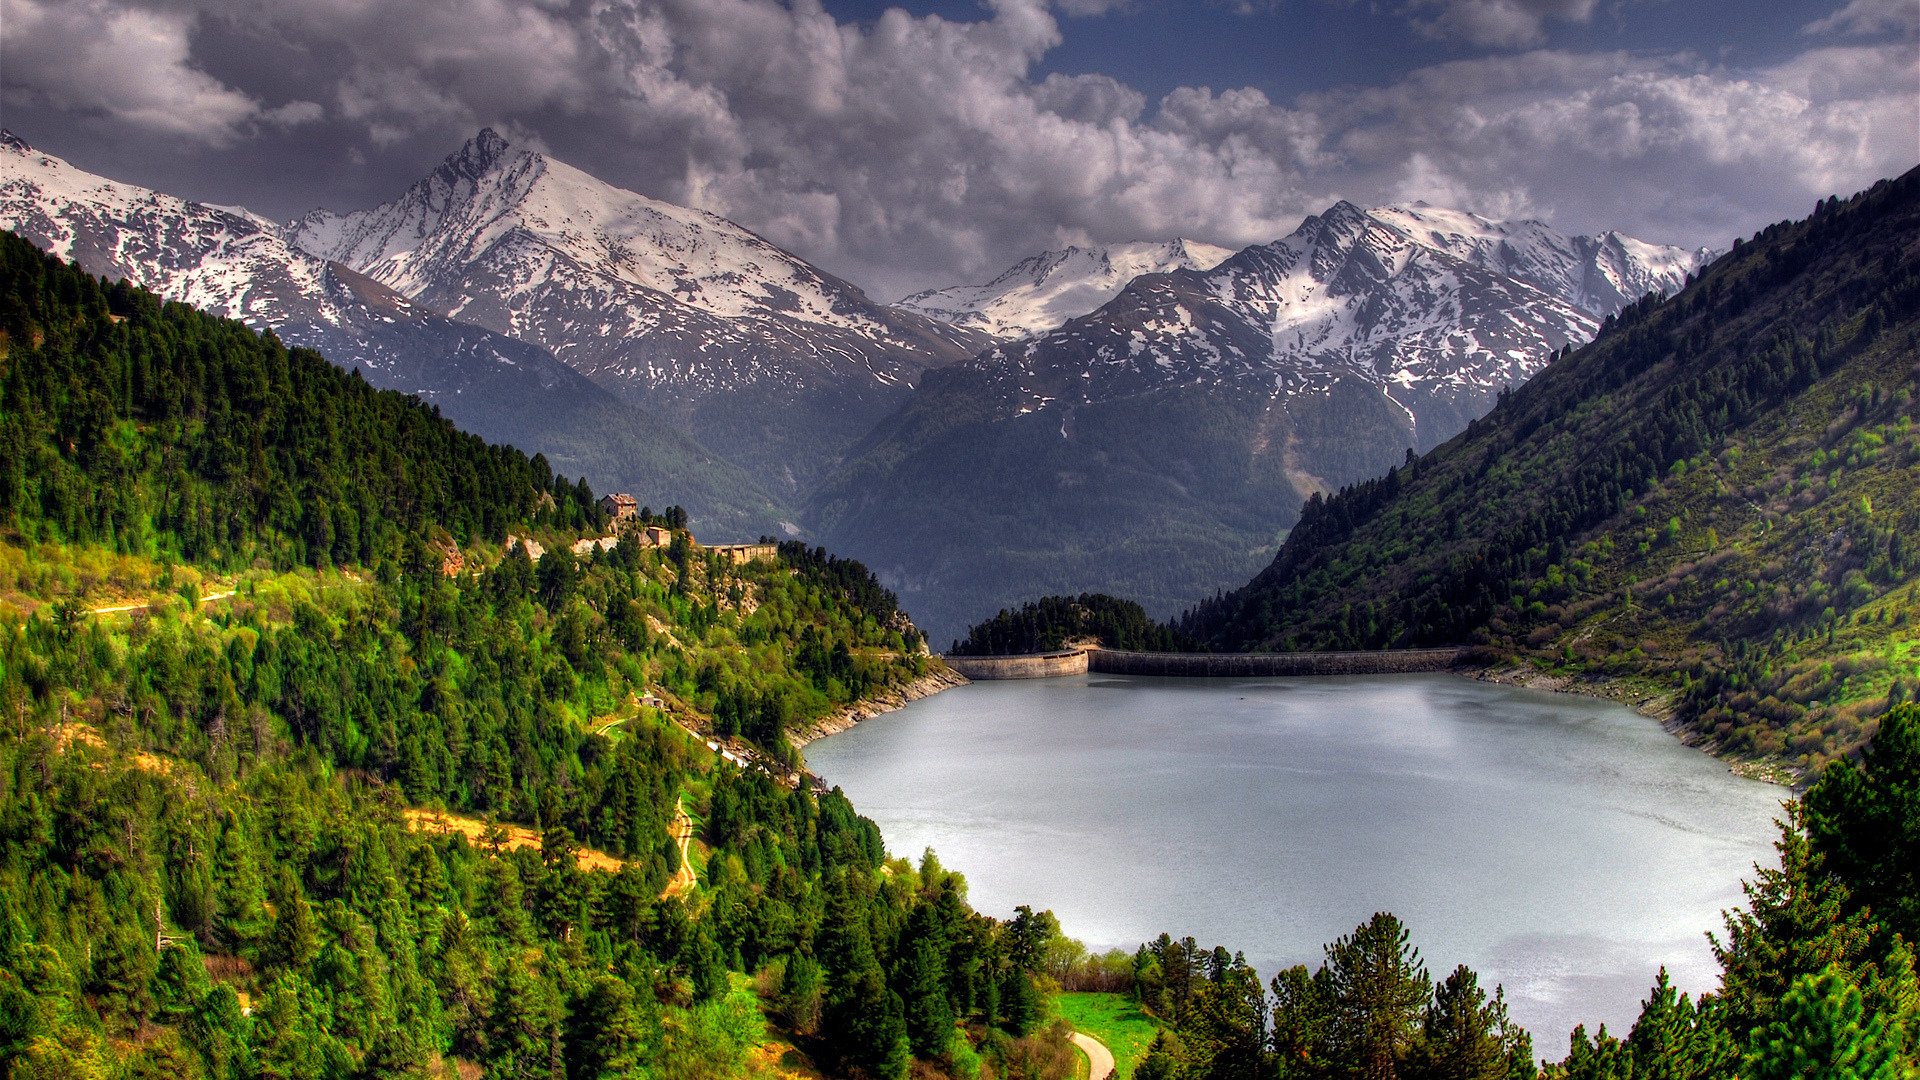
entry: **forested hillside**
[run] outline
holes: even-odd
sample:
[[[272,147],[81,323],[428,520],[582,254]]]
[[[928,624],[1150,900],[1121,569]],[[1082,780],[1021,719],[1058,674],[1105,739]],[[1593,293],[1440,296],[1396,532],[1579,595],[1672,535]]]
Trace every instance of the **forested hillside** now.
[[[1166,651],[1187,647],[1191,643],[1165,625],[1153,622],[1139,603],[1102,594],[1082,594],[1076,598],[1051,596],[1027,603],[1016,610],[1003,609],[996,616],[971,627],[965,640],[956,641],[950,651],[956,655],[1009,655],[1053,651],[1075,641],[1095,640],[1109,648]]]
[[[1920,171],[1847,200],[1827,199],[1808,220],[1771,226],[1714,264],[1671,301],[1644,301],[1615,318],[1593,344],[1560,357],[1457,438],[1381,478],[1311,501],[1274,562],[1247,586],[1197,607],[1178,626],[1215,649],[1336,649],[1472,643],[1562,675],[1610,678],[1670,702],[1687,732],[1731,755],[1775,759],[1801,770],[1858,749],[1887,705],[1913,695],[1920,664],[1914,645],[1920,563],[1920,441],[1914,396],[1920,368]]]
[[[958,1075],[1036,1076],[1063,1051],[1034,979],[1049,919],[998,923],[969,909],[961,880],[932,861],[887,863],[879,832],[839,795],[794,785],[785,730],[926,671],[918,634],[862,566],[798,547],[737,567],[679,533],[663,548],[625,540],[574,559],[566,542],[599,526],[591,492],[518,453],[464,436],[416,401],[371,389],[312,354],[82,273],[0,236],[0,425],[5,441],[0,517],[0,1074],[25,1077],[730,1076],[780,1073],[793,1049],[838,1072],[898,1079],[916,1058]],[[548,548],[536,565],[509,532]]]

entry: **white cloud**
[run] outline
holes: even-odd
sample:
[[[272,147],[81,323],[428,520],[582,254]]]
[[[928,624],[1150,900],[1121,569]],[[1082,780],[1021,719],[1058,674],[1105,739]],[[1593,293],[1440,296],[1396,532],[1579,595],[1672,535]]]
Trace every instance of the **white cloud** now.
[[[1186,236],[1233,246],[1276,239],[1339,196],[1365,203],[1424,199],[1501,216],[1539,214],[1570,230],[1618,229],[1656,241],[1712,245],[1914,164],[1912,44],[1826,46],[1765,70],[1729,70],[1692,57],[1529,51],[1429,66],[1390,83],[1273,100],[1257,89],[1180,87],[1156,102],[1105,74],[1036,76],[1038,62],[1073,29],[1046,0],[996,0],[977,22],[888,12],[866,25],[840,24],[814,0],[471,0],[458,6],[378,0],[251,0],[244,21],[222,14],[223,0],[202,0],[201,22],[230,30],[225,49],[289,57],[283,85],[249,84],[250,96],[214,80],[219,58],[192,54],[194,15],[134,6],[146,0],[0,0],[6,6],[7,92],[66,96],[74,112],[215,141],[318,118],[326,102],[338,160],[357,154],[405,170],[385,198],[482,124],[495,124],[615,183],[723,213],[883,295],[979,277],[1064,236],[1101,242]],[[92,26],[155,26],[134,80],[65,79],[91,48],[76,11]],[[1595,0],[1484,0],[1510,9],[1472,33],[1521,41],[1549,21],[1589,19]],[[1466,1],[1416,0],[1408,15],[1465,32]],[[62,49],[59,61],[16,62],[16,40]],[[264,110],[259,99],[296,103]]]
[[[283,125],[315,118],[304,101],[266,115],[258,100],[224,85],[190,62],[191,15],[122,6],[103,0],[0,0],[0,40],[7,94],[28,93],[89,119],[105,119],[135,128],[221,145],[241,137],[256,118]]]
[[[1911,36],[1920,31],[1920,4],[1913,0],[1852,0],[1828,16],[1803,26],[1803,33],[1812,35],[1834,33],[1861,36],[1870,36],[1891,32],[1902,33]]]
[[[1598,0],[1408,0],[1405,9],[1416,29],[1431,37],[1459,39],[1478,45],[1502,47],[1539,45],[1546,40],[1547,19],[1584,23],[1590,20]]]

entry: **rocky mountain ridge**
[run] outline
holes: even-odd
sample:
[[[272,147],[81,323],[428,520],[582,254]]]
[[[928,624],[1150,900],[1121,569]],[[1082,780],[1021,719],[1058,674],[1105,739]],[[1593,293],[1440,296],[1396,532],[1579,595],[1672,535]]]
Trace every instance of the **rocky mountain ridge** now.
[[[877,568],[939,641],[1006,606],[1042,593],[1117,592],[1137,598],[1160,618],[1252,572],[1296,519],[1306,497],[1375,475],[1452,436],[1566,348],[1589,340],[1629,294],[1676,290],[1707,256],[1615,237],[1569,238],[1535,222],[1504,223],[1424,206],[1369,211],[1342,201],[1275,243],[1250,246],[1214,267],[1139,276],[1100,309],[1029,339],[1001,344],[954,369],[928,375],[915,399],[876,429],[808,504],[807,516],[829,543]]]

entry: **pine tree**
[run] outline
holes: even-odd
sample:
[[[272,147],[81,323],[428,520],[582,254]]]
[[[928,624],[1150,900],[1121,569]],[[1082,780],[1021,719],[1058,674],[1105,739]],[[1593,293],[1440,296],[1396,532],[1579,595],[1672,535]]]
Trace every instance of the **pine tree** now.
[[[1431,982],[1404,926],[1392,914],[1381,912],[1327,949],[1328,989],[1332,1006],[1331,1041],[1334,1057],[1346,1074],[1364,1080],[1393,1080],[1415,1041],[1417,1028],[1431,991]]]
[[[884,975],[877,963],[871,963],[851,973],[828,997],[822,1030],[847,1071],[866,1080],[898,1080],[906,1074],[911,1058],[901,998],[886,987]]]
[[[934,919],[932,905],[923,903],[915,907],[903,939],[904,958],[897,981],[911,1048],[916,1058],[933,1059],[945,1055],[953,1042],[954,1018],[947,992],[944,937]]]
[[[1721,1025],[1717,1011],[1709,1001],[1698,1006],[1675,990],[1663,966],[1626,1043],[1633,1061],[1635,1077],[1651,1080],[1713,1080],[1731,1072],[1740,1057],[1737,1042]]]
[[[659,1035],[657,1018],[648,1016],[647,1004],[625,980],[601,974],[569,1009],[565,1047],[567,1077],[581,1080],[630,1075],[646,1062],[650,1051],[658,1047]]]
[[[265,951],[269,964],[296,971],[304,971],[313,961],[319,950],[319,942],[311,906],[291,869],[282,867],[273,892],[274,916]]]
[[[1303,964],[1279,972],[1270,983],[1273,1011],[1270,1037],[1279,1076],[1284,1080],[1302,1080],[1323,1075],[1331,1067],[1329,1059],[1332,1013],[1326,968],[1311,974]]]
[[[1503,999],[1489,1001],[1472,970],[1463,965],[1456,968],[1438,987],[1433,1000],[1425,1009],[1420,1036],[1410,1056],[1406,1074],[1415,1080],[1506,1080],[1511,1065],[1505,1040],[1506,1008]]]
[[[1876,919],[1910,940],[1920,940],[1920,782],[1920,703],[1901,703],[1889,709],[1857,766],[1843,759],[1826,769],[1804,799],[1806,832],[1814,848],[1824,857],[1828,870],[1846,880],[1858,903],[1870,908]]]
[[[1777,846],[1780,867],[1760,870],[1755,881],[1744,884],[1748,906],[1727,916],[1727,938],[1711,937],[1713,949],[1723,971],[1720,999],[1723,1025],[1738,1038],[1774,1015],[1774,1007],[1795,979],[1835,964],[1849,967],[1863,962],[1872,944],[1872,926],[1860,912],[1852,911],[1848,887],[1826,871],[1824,861],[1798,826],[1801,819],[1798,804],[1789,804]]]
[[[1780,1002],[1779,1015],[1751,1038],[1744,1073],[1751,1080],[1912,1080],[1916,1064],[1910,1056],[1902,1062],[1902,1033],[1891,1028],[1884,1014],[1867,1015],[1860,991],[1831,966],[1822,973],[1798,977]]]

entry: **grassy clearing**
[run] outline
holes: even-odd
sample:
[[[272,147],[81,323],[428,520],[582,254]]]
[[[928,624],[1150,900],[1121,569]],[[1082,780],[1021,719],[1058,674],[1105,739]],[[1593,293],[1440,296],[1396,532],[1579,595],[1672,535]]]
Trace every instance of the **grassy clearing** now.
[[[1157,1032],[1164,1024],[1144,1012],[1138,1002],[1125,995],[1108,993],[1076,992],[1057,995],[1059,1014],[1075,1029],[1086,1033],[1106,1044],[1114,1056],[1119,1080],[1129,1080],[1135,1067],[1146,1054]],[[1085,1055],[1080,1055],[1082,1076],[1085,1068]]]

